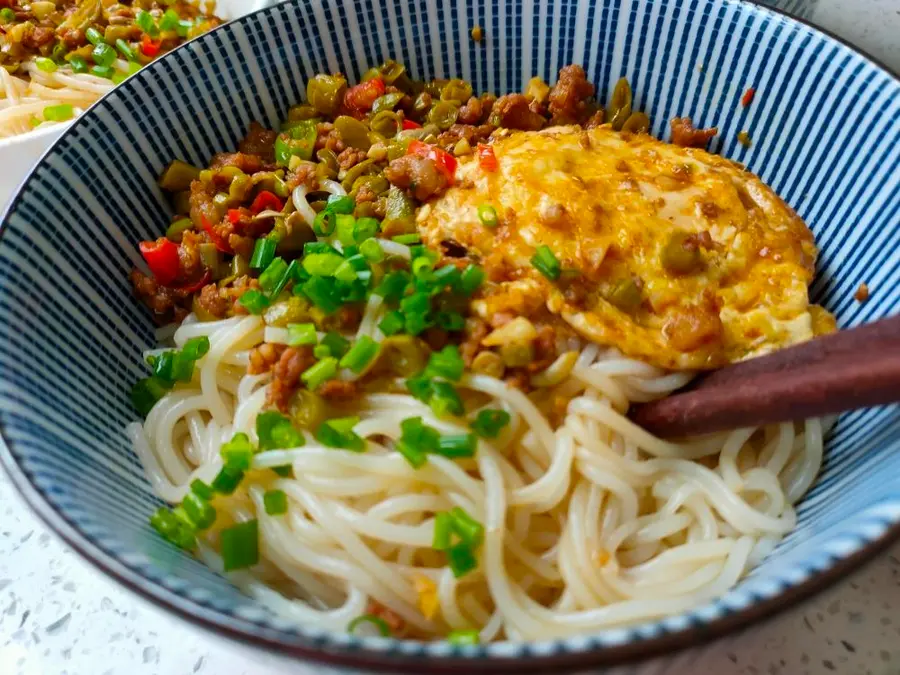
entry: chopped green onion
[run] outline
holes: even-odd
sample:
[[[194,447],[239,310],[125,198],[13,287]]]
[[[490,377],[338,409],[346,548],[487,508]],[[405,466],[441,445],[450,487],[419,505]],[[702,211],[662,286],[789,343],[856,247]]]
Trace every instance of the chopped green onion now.
[[[107,79],[111,79],[115,72],[113,68],[109,66],[105,66],[95,65],[89,70],[95,76]]]
[[[172,9],[168,9],[164,14],[159,25],[161,31],[176,31],[181,17]]]
[[[375,263],[381,262],[385,259],[385,255],[383,249],[377,239],[369,238],[362,242],[359,247],[361,254],[369,261]]]
[[[216,510],[206,499],[193,492],[188,492],[184,498],[181,505],[191,521],[198,530],[204,530],[210,527],[216,521]]]
[[[300,288],[303,294],[318,307],[328,314],[332,314],[338,310],[343,304],[339,289],[335,285],[334,280],[316,276],[314,276],[304,282]]]
[[[442,512],[435,515],[435,524],[432,548],[438,551],[444,551],[450,548],[451,542],[453,519],[449,512]]]
[[[432,378],[423,372],[406,380],[406,385],[411,394],[417,399],[425,403],[430,401],[432,393]]]
[[[414,314],[425,314],[430,311],[431,305],[431,300],[429,294],[422,292],[416,292],[403,298],[400,302],[400,309],[405,315]]]
[[[191,550],[195,548],[196,544],[195,532],[188,523],[179,518],[169,509],[161,506],[150,518],[150,524],[165,540],[185,550]]]
[[[311,275],[323,277],[333,276],[336,271],[344,261],[343,257],[334,253],[316,253],[305,256],[302,263],[303,269]]]
[[[455,507],[449,512],[452,519],[452,529],[466,544],[473,548],[480,546],[483,541],[484,533],[484,529],[483,525],[470,516],[465,510],[460,507]]]
[[[377,355],[380,349],[380,345],[369,336],[363,335],[353,345],[340,360],[340,367],[349,369],[356,374],[361,374]]]
[[[314,233],[318,236],[329,236],[335,231],[337,220],[337,214],[331,211],[326,210],[317,214],[314,220],[313,227]]]
[[[323,359],[305,371],[301,376],[302,380],[310,390],[315,390],[326,381],[335,377],[338,371],[338,362],[337,358],[331,357]]]
[[[411,234],[407,234],[399,235],[392,237],[392,241],[400,244],[407,245],[414,245],[420,243],[420,239],[419,234],[413,233]]]
[[[96,46],[97,45],[105,42],[103,35],[100,31],[93,27],[89,27],[85,32],[85,36],[90,43]]]
[[[83,58],[77,55],[71,57],[68,62],[72,69],[74,73],[84,74],[88,72],[89,68],[87,61]]]
[[[405,324],[403,314],[400,312],[395,310],[386,314],[382,320],[378,325],[379,328],[385,336],[390,336],[396,334],[404,328]]]
[[[146,417],[154,406],[171,388],[171,384],[161,380],[156,377],[150,377],[139,380],[132,389],[130,396],[132,404],[142,417]]]
[[[486,409],[480,411],[470,426],[475,433],[483,438],[492,439],[496,438],[500,432],[510,421],[511,417],[505,410]]]
[[[340,358],[346,354],[350,346],[350,341],[335,331],[329,331],[323,338],[321,343],[329,348],[331,355],[337,358]]]
[[[261,238],[256,241],[253,253],[251,257],[250,264],[251,269],[258,270],[263,270],[267,268],[274,259],[277,243],[273,240],[266,238]]]
[[[331,349],[327,346],[323,344],[315,346],[313,350],[313,356],[317,359],[329,358],[332,354]]]
[[[461,272],[455,265],[449,264],[434,270],[433,281],[438,287],[454,286],[458,284],[462,276]]]
[[[48,73],[53,73],[57,71],[58,66],[52,59],[44,57],[39,57],[35,59],[35,64],[37,68],[43,72]]]
[[[286,279],[288,272],[288,265],[283,258],[279,257],[273,259],[260,275],[259,278],[260,287],[271,297],[275,297],[274,291],[279,288],[283,288],[286,283]]]
[[[352,283],[354,281],[358,278],[358,274],[350,260],[344,260],[334,272],[334,277],[339,281],[346,284]]]
[[[292,478],[292,465],[284,465],[280,466],[272,467],[272,470],[279,476],[283,478]]]
[[[70,104],[62,104],[54,106],[49,106],[44,109],[43,114],[45,121],[60,122],[67,121],[74,117],[74,107]]]
[[[492,206],[488,204],[482,204],[477,208],[478,217],[483,225],[490,228],[495,228],[498,224],[498,215],[496,209]]]
[[[128,65],[128,75],[130,76],[136,74],[143,66],[139,62],[135,61],[131,61]]]
[[[469,458],[474,456],[477,445],[477,440],[475,434],[462,434],[460,435],[449,435],[441,437],[438,449],[434,452],[448,458]],[[432,399],[432,406],[435,400]]]
[[[357,628],[367,625],[373,626],[377,630],[382,637],[390,637],[390,629],[387,623],[382,619],[376,616],[370,614],[366,614],[356,618],[349,623],[347,627],[347,632],[354,636]]]
[[[238,469],[234,469],[224,466],[213,480],[212,487],[219,493],[225,495],[232,495],[244,477],[244,472]]]
[[[300,262],[295,259],[290,263],[284,276],[272,290],[272,297],[277,297],[284,289],[289,282],[293,281],[297,282],[307,278]]]
[[[316,328],[315,324],[311,323],[303,323],[301,324],[290,324],[287,326],[288,334],[288,345],[293,347],[315,345],[318,340]]]
[[[408,314],[404,316],[404,325],[405,331],[411,335],[418,335],[428,328],[431,324],[431,322],[428,318],[427,314]]]
[[[548,279],[552,281],[558,280],[561,274],[561,265],[551,249],[546,244],[538,247],[535,254],[531,259],[532,265]]]
[[[352,197],[344,195],[330,195],[326,204],[326,210],[335,214],[352,214],[355,208],[355,202]]]
[[[1,9],[0,12],[0,21],[7,23],[15,20],[15,11],[8,7]]]
[[[175,30],[180,37],[185,38],[187,37],[194,26],[193,22],[189,20],[180,20]]]
[[[259,562],[258,520],[254,519],[222,530],[220,534],[221,553],[225,572],[251,567]]]
[[[427,257],[423,256],[415,258],[412,262],[411,269],[414,277],[420,280],[430,280],[433,275],[434,263]]]
[[[302,433],[295,428],[289,418],[276,411],[267,411],[258,415],[256,421],[256,430],[259,441],[259,447],[261,451],[299,447],[305,444],[305,439]]]
[[[460,578],[477,568],[478,564],[477,560],[471,547],[464,542],[453,546],[447,550],[448,564],[455,578]]]
[[[369,217],[363,217],[356,220],[353,227],[353,239],[357,244],[361,244],[373,238],[378,232],[380,228],[380,224],[375,218]]]
[[[351,429],[359,422],[359,417],[349,417],[329,420],[321,424],[316,433],[316,439],[325,446],[333,448],[349,450],[355,452],[363,452],[365,448],[365,441]]]
[[[193,361],[197,361],[208,353],[210,348],[210,341],[208,336],[199,336],[187,340],[181,351],[182,355]]]
[[[103,66],[111,66],[116,62],[117,57],[115,49],[106,43],[101,43],[96,45],[92,53],[92,57],[96,65]]]
[[[145,33],[155,38],[158,33],[158,28],[155,21],[150,13],[142,9],[137,12],[135,19],[135,22],[141,29]]]
[[[459,394],[453,386],[447,382],[435,380],[431,382],[431,397],[429,403],[436,416],[440,417],[455,416],[462,416],[465,412],[463,402]]]
[[[379,285],[375,288],[374,293],[383,297],[386,302],[397,302],[402,298],[410,279],[409,274],[403,271],[395,271],[389,273],[384,277]]]
[[[338,250],[326,242],[320,241],[315,241],[306,243],[303,250],[304,256],[308,256],[312,254],[321,253],[332,253],[340,256],[341,254]]]
[[[242,294],[239,300],[240,304],[246,308],[251,314],[256,315],[262,314],[270,305],[270,301],[262,292],[255,289],[250,289]]]
[[[112,82],[116,85],[118,85],[125,81],[129,76],[129,75],[121,71],[115,70],[110,78]]]
[[[191,491],[201,497],[207,500],[212,500],[215,496],[215,491],[211,486],[199,479],[195,479],[191,482],[190,487]]]
[[[471,263],[462,273],[458,286],[458,290],[463,294],[468,296],[473,295],[479,289],[485,278],[485,274],[483,269]]]
[[[254,453],[254,449],[247,434],[239,432],[233,436],[231,440],[221,446],[220,453],[226,467],[235,470],[245,471],[250,469]]]
[[[286,513],[288,509],[288,501],[286,493],[279,489],[266,491],[263,498],[265,511],[269,515],[281,515]]]
[[[447,637],[447,641],[452,644],[458,646],[472,646],[480,644],[480,633],[476,630],[456,630],[449,633]]]
[[[455,381],[459,381],[462,377],[465,365],[457,347],[454,345],[447,345],[441,351],[432,353],[427,366],[426,371],[429,375],[442,377],[448,380]]]
[[[55,44],[52,50],[51,54],[52,58],[57,64],[64,65],[65,63],[65,58],[68,52],[68,51],[64,42],[60,41]]]
[[[401,422],[401,440],[416,450],[424,453],[433,452],[438,449],[440,441],[440,435],[437,430],[424,423],[421,417],[417,416],[418,417],[408,418]]]
[[[129,44],[125,40],[120,38],[116,40],[116,46],[119,51],[127,60],[132,61],[136,58],[133,50]]]
[[[350,214],[336,214],[335,219],[335,230],[338,240],[345,247],[351,246],[355,243],[353,237],[353,230],[355,223],[355,218]]]
[[[408,461],[410,465],[417,469],[424,465],[427,460],[426,453],[410,445],[406,442],[401,440],[395,444],[395,449]]]

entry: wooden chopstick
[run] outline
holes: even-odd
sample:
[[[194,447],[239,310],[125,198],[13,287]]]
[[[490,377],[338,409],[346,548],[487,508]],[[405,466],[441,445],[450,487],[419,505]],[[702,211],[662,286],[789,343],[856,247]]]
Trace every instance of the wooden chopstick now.
[[[900,315],[812,340],[768,355],[732,365],[699,378],[684,391],[656,401],[633,407],[631,419],[653,433],[668,437],[705,433],[815,417],[900,401]]]

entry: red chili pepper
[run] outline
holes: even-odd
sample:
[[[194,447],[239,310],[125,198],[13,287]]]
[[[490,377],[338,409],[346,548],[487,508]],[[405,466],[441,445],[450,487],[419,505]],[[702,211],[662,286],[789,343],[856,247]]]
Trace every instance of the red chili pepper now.
[[[251,207],[251,210],[255,215],[265,210],[270,210],[281,211],[284,206],[283,202],[273,193],[269,191],[262,191],[256,197]]]
[[[179,260],[178,245],[165,238],[161,238],[155,241],[144,241],[139,244],[141,253],[158,283],[164,286],[168,286],[177,278],[179,271]]]
[[[417,129],[422,128],[422,125],[412,120],[404,119],[402,122],[402,129],[405,130]]]
[[[227,218],[231,224],[236,225],[239,223],[242,216],[242,213],[240,209],[229,209],[227,213]]]
[[[749,106],[753,100],[755,95],[755,89],[751,87],[747,89],[742,98],[741,101],[742,106],[745,107]]]
[[[197,292],[211,281],[211,272],[209,269],[205,269],[204,274],[198,281],[180,286],[174,289],[180,291],[190,294]]]
[[[226,240],[216,233],[212,226],[209,222],[205,215],[201,215],[201,222],[204,229],[218,250],[222,252],[232,254],[234,252]]]
[[[494,172],[498,170],[498,162],[492,146],[482,144],[478,144],[477,149],[478,151],[479,163],[482,169],[489,172]]]
[[[344,99],[345,105],[355,111],[361,112],[365,112],[370,110],[376,99],[385,94],[385,83],[379,78],[374,78],[350,88],[346,93]]]
[[[438,169],[447,177],[450,184],[454,182],[455,174],[457,166],[457,160],[452,155],[437,147],[418,140],[412,140],[408,146],[407,155],[414,155],[431,159],[436,164]]]
[[[161,49],[161,40],[154,41],[148,34],[143,34],[141,45],[141,50],[145,56],[152,58],[158,56]]]

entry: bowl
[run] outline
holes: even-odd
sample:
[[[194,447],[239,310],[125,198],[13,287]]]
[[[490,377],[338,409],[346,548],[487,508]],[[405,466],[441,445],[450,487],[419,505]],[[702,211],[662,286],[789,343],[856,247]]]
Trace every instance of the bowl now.
[[[0,140],[0,164],[4,169],[0,174],[0,208],[4,207],[35,163],[51,145],[60,138],[71,123],[61,123],[26,134]],[[272,4],[278,0],[218,0],[217,6],[222,17],[232,19]]]
[[[757,568],[725,595],[688,612],[653,622],[566,639],[466,647],[336,634],[276,617],[197,561],[161,542],[146,522],[158,504],[122,429],[137,417],[128,402],[129,389],[144,373],[140,353],[155,343],[153,328],[131,294],[126,274],[139,260],[134,242],[155,237],[167,225],[166,202],[154,180],[170,159],[180,157],[199,165],[216,152],[235,147],[253,119],[273,127],[303,95],[305,80],[317,72],[342,70],[353,80],[388,56],[405,62],[416,77],[458,75],[473,81],[477,90],[516,91],[535,73],[552,82],[562,64],[582,63],[604,99],[619,76],[631,79],[637,108],[649,112],[655,135],[665,136],[668,118],[687,114],[699,125],[720,127],[711,149],[746,165],[785,198],[814,230],[822,254],[812,293],[848,327],[894,313],[900,308],[900,123],[900,83],[881,66],[821,32],[761,6],[727,0],[643,3],[630,0],[461,0],[452,8],[435,0],[387,0],[375,6],[343,0],[296,0],[245,16],[175,51],[132,77],[73,124],[38,165],[8,209],[0,233],[0,429],[6,445],[1,462],[30,505],[47,524],[101,571],[172,613],[226,637],[290,660],[306,672],[343,672],[348,668],[402,672],[585,672],[605,666],[623,666],[614,672],[661,672],[668,665],[694,663],[710,639],[741,631],[834,583],[900,537],[900,411],[894,406],[842,415],[828,438],[826,460],[816,483],[799,507],[799,524]],[[852,297],[862,281],[868,283],[872,296],[862,305]],[[468,38],[474,24],[485,28],[484,42]],[[740,102],[749,86],[757,91],[750,106]],[[753,145],[745,148],[736,136],[747,130]]]

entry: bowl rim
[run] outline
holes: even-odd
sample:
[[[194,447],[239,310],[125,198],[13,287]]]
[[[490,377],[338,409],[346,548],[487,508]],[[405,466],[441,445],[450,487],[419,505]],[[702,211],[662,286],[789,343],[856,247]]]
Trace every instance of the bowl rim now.
[[[846,557],[832,557],[828,567],[812,572],[804,580],[784,587],[779,593],[709,621],[620,644],[544,654],[527,653],[508,656],[488,654],[483,646],[455,651],[446,655],[427,655],[425,662],[420,656],[367,648],[364,641],[359,649],[341,649],[339,644],[298,634],[299,642],[288,639],[285,632],[269,629],[234,615],[230,617],[181,595],[127,566],[80,530],[65,513],[55,509],[32,482],[9,448],[9,443],[0,424],[0,463],[15,490],[41,522],[85,561],[130,592],[206,632],[284,658],[375,672],[421,673],[424,666],[428,673],[456,675],[462,666],[478,673],[570,673],[580,669],[644,663],[660,657],[673,657],[694,648],[705,646],[727,635],[735,635],[815,597],[875,559],[900,540],[900,521],[888,526],[882,534]],[[726,4],[745,5],[762,14],[768,13],[791,23],[802,25],[866,60],[900,86],[900,74],[869,53],[827,29],[758,0],[716,0]],[[7,228],[9,215],[17,209],[28,182],[45,161],[82,123],[95,108],[120,88],[116,87],[63,127],[62,133],[42,154],[0,214],[0,241]],[[254,10],[224,23],[205,36],[237,23],[248,22],[264,12],[275,11],[281,2]],[[169,54],[189,47],[191,40],[148,65],[130,80],[133,86],[154,71]],[[60,129],[56,126],[0,141],[0,149]],[[553,644],[564,644],[567,638],[552,639]],[[298,4],[317,0],[286,0]],[[397,645],[416,641],[390,640]],[[536,641],[516,643],[526,645]]]

